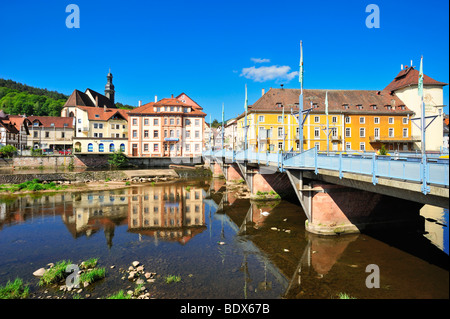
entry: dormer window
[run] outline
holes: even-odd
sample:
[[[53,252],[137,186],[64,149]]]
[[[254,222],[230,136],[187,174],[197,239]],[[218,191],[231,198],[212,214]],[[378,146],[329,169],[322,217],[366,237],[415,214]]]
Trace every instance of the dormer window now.
[[[386,109],[388,110],[392,110],[392,106],[390,105],[386,105]]]
[[[97,114],[95,114],[95,118],[99,118],[100,116]]]
[[[343,108],[347,110],[349,107],[349,105],[347,104],[343,104]]]
[[[360,104],[358,105],[356,105],[356,106],[358,110],[362,110],[363,108],[364,107]]]

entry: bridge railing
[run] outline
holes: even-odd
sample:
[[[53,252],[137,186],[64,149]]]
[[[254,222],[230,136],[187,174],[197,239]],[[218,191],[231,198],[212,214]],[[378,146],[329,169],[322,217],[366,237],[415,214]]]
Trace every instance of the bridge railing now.
[[[300,153],[296,152],[280,153],[256,152],[249,150],[238,151],[240,152],[221,150],[212,152],[207,150],[202,154],[206,156],[225,157],[227,161],[231,162],[236,161],[247,161],[251,163],[257,163],[261,165],[270,165],[277,166],[281,172],[287,167],[313,169],[317,175],[319,169],[324,169],[338,171],[341,179],[345,173],[353,173],[358,174],[371,175],[373,184],[377,184],[379,177],[397,179],[412,182],[422,183],[422,190],[425,194],[429,192],[429,185],[433,184],[446,187],[449,187],[449,163],[448,156],[425,155],[421,157],[415,154],[410,155],[402,154],[397,154],[389,156],[380,155],[366,152],[362,153],[354,152],[350,153],[342,152],[323,153],[319,152],[316,147]]]

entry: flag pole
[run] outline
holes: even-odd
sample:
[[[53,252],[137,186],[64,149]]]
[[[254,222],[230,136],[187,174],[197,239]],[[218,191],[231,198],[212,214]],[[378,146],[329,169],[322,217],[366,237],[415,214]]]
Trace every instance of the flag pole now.
[[[299,100],[299,113],[298,117],[299,129],[299,151],[303,153],[303,100],[303,56],[302,45],[302,41],[300,41],[300,61],[299,68],[300,66],[299,73],[299,80],[301,88]]]
[[[327,93],[329,92],[326,92],[325,102],[325,106],[326,122],[327,128],[326,132],[327,136],[327,156],[329,153],[329,126],[328,109],[328,97]]]
[[[224,140],[225,134],[224,117],[224,103],[222,103],[222,152],[224,157]]]
[[[421,145],[421,151],[422,157],[426,152],[426,133],[425,112],[425,106],[423,94],[423,55],[421,58],[419,76],[418,89],[418,93],[421,99],[421,135],[422,140]]]
[[[247,158],[247,149],[248,145],[247,138],[247,133],[248,129],[247,122],[247,111],[248,107],[247,90],[247,84],[245,84],[245,112],[244,129],[244,144],[245,158]]]

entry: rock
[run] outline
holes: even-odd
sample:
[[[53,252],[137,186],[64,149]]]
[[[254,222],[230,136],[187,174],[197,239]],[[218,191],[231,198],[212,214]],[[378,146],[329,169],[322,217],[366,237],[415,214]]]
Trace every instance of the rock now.
[[[147,272],[148,273],[144,273],[146,274],[144,275],[146,279],[152,278],[150,277],[152,276],[151,273]]]
[[[37,277],[42,277],[46,271],[46,269],[45,268],[41,268],[37,270],[32,274]]]
[[[137,279],[136,283],[137,285],[144,284],[144,280],[140,278],[138,279]]]
[[[136,273],[135,271],[131,271],[129,274],[128,279],[133,279],[135,277]]]
[[[87,286],[89,286],[89,283],[88,282],[84,282],[83,285],[85,289]]]
[[[130,271],[134,271],[136,269],[132,266],[131,266],[127,269]]]
[[[139,272],[143,272],[144,270],[144,266],[140,265],[142,266],[139,266],[135,269]]]
[[[50,268],[53,268],[54,267],[54,263],[50,263],[46,265]]]
[[[116,267],[113,265],[109,268],[114,269]]]
[[[289,252],[289,250],[288,249],[284,249],[284,252]]]
[[[139,261],[133,261],[132,265],[135,267],[139,266],[140,262],[139,264]]]

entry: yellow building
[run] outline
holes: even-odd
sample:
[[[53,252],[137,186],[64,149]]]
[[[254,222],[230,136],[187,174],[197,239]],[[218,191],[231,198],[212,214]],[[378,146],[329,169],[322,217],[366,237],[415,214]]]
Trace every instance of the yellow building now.
[[[370,151],[379,150],[384,143],[387,149],[396,150],[413,150],[413,144],[417,139],[411,136],[411,123],[410,119],[414,113],[397,97],[385,91],[365,90],[304,90],[303,104],[305,110],[310,110],[304,122],[303,131],[303,150],[315,147],[322,151],[340,151],[347,150]],[[271,89],[247,109],[247,133],[248,149],[255,151],[266,151],[273,152],[299,150],[299,131],[298,116],[300,89]],[[243,149],[245,144],[245,113],[237,117],[237,139],[238,149]],[[328,116],[325,109],[325,96],[328,91]]]

